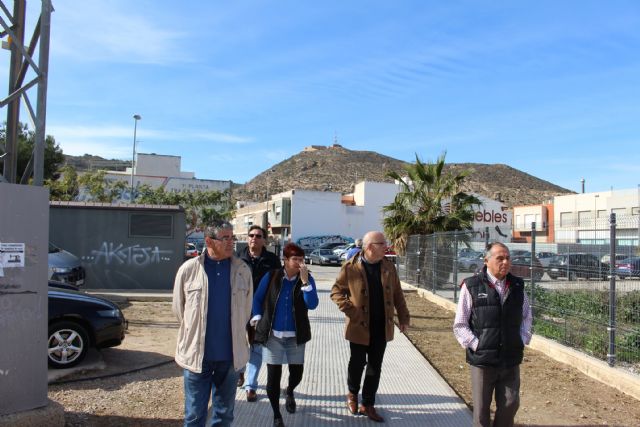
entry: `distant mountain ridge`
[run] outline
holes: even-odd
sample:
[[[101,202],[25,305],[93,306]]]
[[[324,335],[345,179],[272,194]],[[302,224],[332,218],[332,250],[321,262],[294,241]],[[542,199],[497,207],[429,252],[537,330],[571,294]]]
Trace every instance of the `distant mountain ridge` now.
[[[402,176],[406,162],[371,151],[359,151],[347,149],[337,144],[330,146],[312,146],[264,171],[245,184],[234,190],[237,199],[258,201],[266,199],[267,194],[272,194],[296,188],[323,191],[352,192],[355,184],[364,180],[380,182],[393,182],[384,175],[389,170],[398,171]],[[528,174],[504,164],[460,163],[448,163],[444,168],[456,170],[469,169],[473,171],[465,181],[464,191],[477,193],[492,199],[501,199],[508,207],[543,203],[557,195],[574,193],[569,190]]]
[[[301,189],[347,193],[352,192],[356,183],[364,180],[378,182],[393,182],[384,175],[390,169],[402,174],[405,166],[409,163],[371,151],[349,150],[337,144],[330,146],[311,146],[262,172],[244,184],[234,184],[234,198],[238,200],[263,201],[269,195],[293,189]],[[544,203],[557,195],[574,193],[569,190],[504,164],[462,163],[448,163],[444,168],[457,170],[468,169],[473,171],[465,181],[464,191],[477,193],[492,199],[500,199],[509,207]],[[66,163],[75,167],[79,172],[96,169],[123,170],[131,165],[131,161],[111,160],[87,154],[78,157],[65,155]]]

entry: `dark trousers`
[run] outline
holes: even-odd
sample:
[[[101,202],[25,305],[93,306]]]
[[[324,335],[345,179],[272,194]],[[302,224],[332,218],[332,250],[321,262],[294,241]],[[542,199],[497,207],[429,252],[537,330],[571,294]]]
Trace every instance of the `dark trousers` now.
[[[519,407],[519,400],[520,378],[519,365],[516,366],[507,368],[491,367],[481,367],[471,366],[472,391],[473,405],[473,425],[476,427],[490,427],[490,408],[494,391],[496,402],[496,410],[493,427],[513,427],[515,415]]]
[[[382,339],[372,339],[370,345],[363,345],[350,343],[351,354],[348,366],[348,388],[350,392],[357,396],[359,392],[362,374],[366,364],[365,378],[362,388],[362,399],[361,403],[366,406],[375,406],[375,398],[379,384],[383,359],[386,348],[386,341],[383,335]]]

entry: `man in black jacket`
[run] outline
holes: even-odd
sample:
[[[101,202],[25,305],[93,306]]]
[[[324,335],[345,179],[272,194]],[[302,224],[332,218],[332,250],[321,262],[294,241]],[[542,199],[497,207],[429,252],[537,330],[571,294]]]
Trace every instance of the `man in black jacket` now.
[[[256,291],[262,277],[268,272],[272,270],[281,268],[281,264],[278,256],[265,249],[267,235],[266,231],[258,225],[253,225],[249,228],[248,235],[248,246],[238,252],[237,256],[243,260],[248,265],[252,272],[253,284],[253,290]],[[240,378],[237,385],[245,388],[247,401],[252,402],[257,401],[257,380],[262,363],[262,346],[256,343],[252,343],[250,351],[250,358],[245,369],[247,374],[245,380],[244,373],[240,373]],[[249,334],[254,332],[253,328],[248,327]]]
[[[524,345],[530,342],[532,321],[531,308],[524,289],[524,283],[522,279],[509,273],[511,262],[509,249],[504,244],[498,242],[488,245],[485,255],[485,266],[479,273],[464,280],[461,286],[461,291],[453,327],[455,337],[466,351],[466,358],[471,367],[473,410],[473,426],[490,427],[490,409],[492,398],[495,391],[496,409],[493,427],[513,427],[515,415],[519,407],[520,374],[519,366],[523,358]]]

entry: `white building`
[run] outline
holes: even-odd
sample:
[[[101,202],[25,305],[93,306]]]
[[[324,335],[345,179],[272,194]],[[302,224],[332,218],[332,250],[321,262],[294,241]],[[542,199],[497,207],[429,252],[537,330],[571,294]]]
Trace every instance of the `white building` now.
[[[296,189],[272,195],[269,201],[243,206],[237,209],[234,220],[235,232],[239,237],[246,236],[249,227],[255,223],[269,229],[276,238],[294,242],[303,237],[339,235],[353,239],[362,237],[369,230],[382,230],[382,207],[392,202],[398,188],[396,184],[364,181],[356,184],[353,194],[343,195],[338,192],[313,191]]]
[[[638,189],[614,190],[599,192],[574,194],[554,197],[554,212],[555,242],[563,243],[605,244],[609,239],[610,214],[616,213],[616,237],[618,245],[638,245],[640,233],[640,188]]]
[[[231,185],[231,181],[200,179],[195,178],[194,172],[181,171],[181,157],[179,156],[137,153],[137,160],[133,172],[133,187],[137,188],[142,185],[146,184],[153,188],[163,187],[167,191],[171,192],[192,191],[200,190],[203,191],[224,191],[230,189]],[[127,182],[130,186],[132,177],[131,168],[127,168],[125,172],[114,171],[110,171],[106,174],[105,179],[114,181],[117,180]]]
[[[234,221],[234,232],[241,239],[246,236],[250,226],[256,224],[270,229],[270,233],[279,240],[291,241],[295,242],[304,237],[342,236],[354,239],[362,237],[369,230],[383,230],[383,206],[388,205],[393,201],[399,189],[398,184],[363,181],[357,184],[352,194],[343,195],[337,192],[312,191],[296,189],[272,195],[269,201],[242,206],[237,209]],[[488,227],[490,240],[510,241],[511,233],[512,214],[502,203],[476,194],[484,205],[475,208],[474,229],[479,239],[484,239]]]

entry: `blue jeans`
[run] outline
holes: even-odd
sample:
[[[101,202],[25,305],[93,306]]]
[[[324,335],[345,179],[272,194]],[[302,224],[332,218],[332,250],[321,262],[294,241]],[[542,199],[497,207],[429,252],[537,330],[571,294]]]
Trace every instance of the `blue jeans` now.
[[[215,362],[203,361],[202,373],[194,373],[184,368],[184,375],[185,413],[184,426],[204,426],[207,418],[207,408],[210,397],[212,402],[212,412],[211,425],[222,426],[232,426],[237,380],[238,376],[231,361],[221,362]]]
[[[244,386],[245,390],[251,390],[256,391],[258,384],[258,378],[259,372],[261,368],[262,362],[262,345],[257,343],[251,345],[250,352],[250,358],[246,366],[246,373]]]

